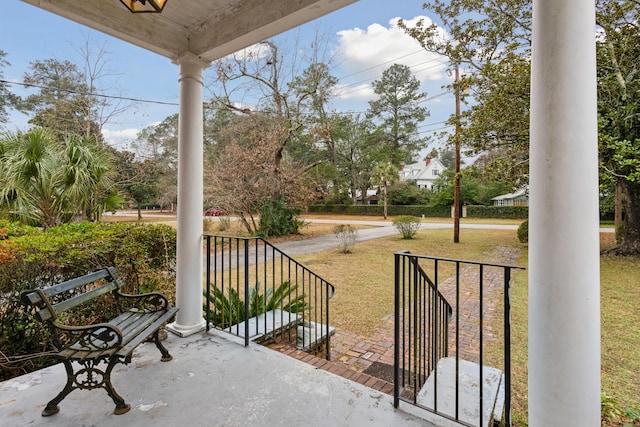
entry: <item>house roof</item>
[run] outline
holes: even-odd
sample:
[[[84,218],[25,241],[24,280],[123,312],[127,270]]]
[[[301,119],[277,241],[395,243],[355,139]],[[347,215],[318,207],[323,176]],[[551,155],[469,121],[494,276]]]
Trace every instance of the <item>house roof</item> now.
[[[407,165],[406,164],[400,173],[400,180],[429,180],[431,181],[437,179],[440,175],[433,175],[432,170],[437,169],[441,172],[447,168],[437,159],[430,159],[429,165],[425,165],[425,162],[419,162]]]
[[[516,191],[516,192],[504,194],[495,197],[491,199],[493,200],[508,200],[520,198],[527,198],[528,196],[528,190],[525,188],[523,188]]]

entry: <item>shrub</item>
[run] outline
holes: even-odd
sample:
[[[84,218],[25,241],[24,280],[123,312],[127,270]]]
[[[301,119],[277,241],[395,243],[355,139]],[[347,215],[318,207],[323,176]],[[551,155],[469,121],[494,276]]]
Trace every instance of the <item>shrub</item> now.
[[[528,218],[528,213],[529,209],[528,206],[489,206],[467,205],[467,217],[478,218],[520,218],[524,219]]]
[[[34,227],[23,224],[19,222],[11,222],[4,220],[0,220],[0,240],[4,240],[25,235],[31,233],[36,232],[38,229]]]
[[[479,206],[467,205],[467,217],[474,218],[519,218],[526,219],[528,216],[528,206]],[[451,217],[451,206],[415,205],[388,205],[388,214],[392,216],[404,215],[432,217]],[[308,205],[308,211],[320,213],[323,212],[356,215],[365,215],[382,216],[383,206],[379,205]]]
[[[420,226],[420,218],[412,216],[398,216],[393,220],[393,224],[396,228],[402,235],[404,239],[412,239],[416,233]]]
[[[528,243],[528,220],[527,220],[523,222],[522,222],[518,228],[517,230],[517,234],[518,240],[522,243]]]
[[[293,234],[299,234],[300,230],[307,223],[295,217],[300,213],[298,209],[287,207],[284,196],[280,196],[278,199],[266,202],[262,207],[258,234],[263,237],[275,237]]]
[[[10,238],[0,239],[0,348],[13,362],[0,368],[0,381],[51,364],[51,359],[35,358],[16,360],[22,355],[43,353],[48,351],[51,338],[47,331],[20,302],[20,295],[23,291],[49,286],[87,273],[106,266],[115,266],[125,285],[123,291],[129,293],[161,291],[173,301],[175,297],[175,278],[176,234],[174,229],[166,225],[151,225],[123,223],[104,224],[83,222],[68,224],[50,228],[45,231],[35,228],[24,228]],[[87,308],[80,313],[84,318],[101,321],[109,310],[113,309],[112,301],[104,300],[100,305]]]
[[[339,243],[339,248],[341,252],[346,254],[351,253],[356,240],[357,230],[348,224],[338,224],[333,229],[334,236],[335,234],[337,238]]]

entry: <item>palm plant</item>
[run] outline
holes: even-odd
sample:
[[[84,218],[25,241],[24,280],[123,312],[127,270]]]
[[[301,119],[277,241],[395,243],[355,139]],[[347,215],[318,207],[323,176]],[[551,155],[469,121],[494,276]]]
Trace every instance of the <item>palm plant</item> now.
[[[298,286],[286,280],[276,287],[268,288],[264,293],[260,293],[260,281],[251,289],[249,295],[249,318],[277,309],[297,314],[309,309],[310,307],[305,300],[305,294],[297,294]],[[219,288],[213,287],[209,302],[212,306],[209,321],[223,329],[242,322],[246,320],[243,300],[234,288],[230,288],[226,294]]]
[[[388,186],[398,181],[399,179],[399,170],[395,165],[389,162],[379,163],[374,166],[371,179],[374,184],[383,186],[383,201],[384,205],[383,209],[384,219],[387,219],[387,192]]]
[[[48,228],[70,220],[78,214],[84,215],[90,212],[98,212],[106,208],[108,203],[119,202],[113,190],[114,186],[108,176],[110,164],[108,159],[97,143],[86,138],[70,137],[62,141],[58,140],[50,130],[37,128],[24,133],[20,132],[4,135],[0,140],[0,182],[4,183],[0,191],[0,209],[26,223]]]
[[[223,329],[228,328],[233,325],[240,323],[244,320],[244,302],[234,288],[229,288],[227,295],[223,290],[214,286],[208,302],[213,306],[208,320],[216,326]]]

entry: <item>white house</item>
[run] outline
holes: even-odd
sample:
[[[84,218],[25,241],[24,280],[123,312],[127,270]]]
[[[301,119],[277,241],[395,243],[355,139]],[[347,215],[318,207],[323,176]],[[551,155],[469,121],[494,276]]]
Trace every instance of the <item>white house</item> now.
[[[446,168],[444,166],[437,158],[433,159],[426,157],[423,162],[416,163],[405,165],[400,174],[400,181],[415,180],[418,188],[432,189],[435,181]]]
[[[526,188],[522,188],[515,192],[501,195],[492,198],[493,204],[495,206],[528,206],[528,192]]]

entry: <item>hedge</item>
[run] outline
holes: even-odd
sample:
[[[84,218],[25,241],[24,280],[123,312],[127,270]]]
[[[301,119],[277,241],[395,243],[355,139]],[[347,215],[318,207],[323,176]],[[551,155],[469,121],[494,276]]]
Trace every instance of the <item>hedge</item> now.
[[[515,218],[526,219],[528,216],[528,206],[467,206],[467,217],[474,218]],[[383,205],[310,205],[307,212],[314,213],[335,213],[353,215],[383,216]],[[445,206],[437,206],[415,205],[411,206],[401,205],[390,205],[388,208],[388,215],[392,216],[409,215],[407,216],[444,217],[451,217],[451,207]]]
[[[503,218],[528,219],[528,206],[481,206],[469,205],[467,208],[467,217],[476,218]]]
[[[44,287],[70,279],[107,266],[115,266],[125,284],[123,292],[134,293],[160,291],[173,300],[175,296],[176,231],[172,227],[165,225],[118,223],[73,223],[50,228],[46,231],[0,220],[0,349],[11,362],[0,365],[0,381],[46,366],[56,361],[46,357],[25,359],[23,355],[45,354],[52,349],[48,332],[20,302],[20,294],[26,290]],[[113,308],[113,301],[106,297],[95,306],[82,308],[75,316],[76,323],[102,321]]]

